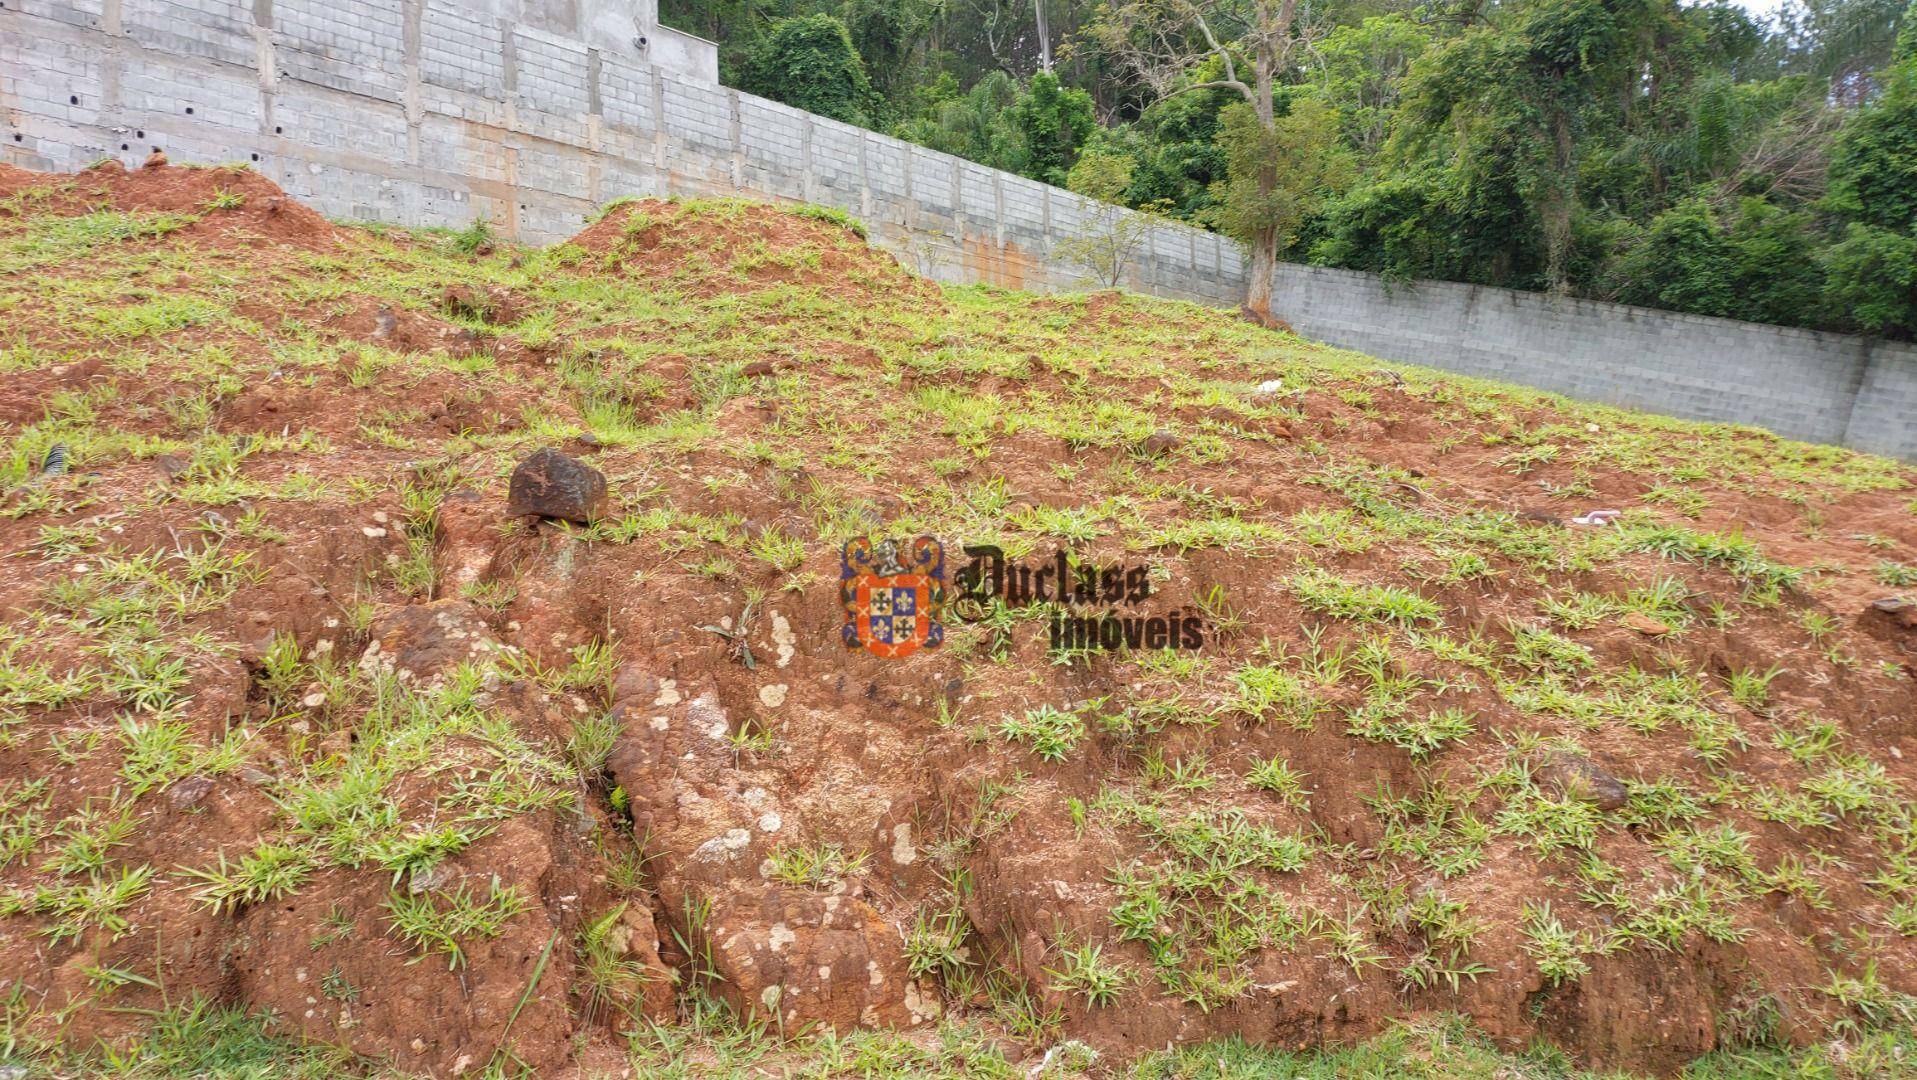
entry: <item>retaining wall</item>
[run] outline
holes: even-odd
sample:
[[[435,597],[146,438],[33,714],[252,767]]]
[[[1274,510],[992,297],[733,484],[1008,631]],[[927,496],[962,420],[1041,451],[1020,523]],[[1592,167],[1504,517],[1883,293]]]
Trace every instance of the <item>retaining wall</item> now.
[[[329,216],[407,224],[463,225],[483,215],[521,239],[542,243],[572,235],[600,204],[617,197],[740,193],[838,206],[868,222],[875,239],[933,279],[1043,290],[1086,286],[1086,275],[1059,256],[1061,242],[1079,233],[1097,206],[1071,193],[767,101],[631,56],[613,34],[572,36],[553,12],[570,7],[538,0],[0,0],[0,160],[39,170],[74,171],[108,155],[134,165],[159,146],[176,162],[247,162]],[[1441,282],[1394,286],[1359,272],[1281,265],[1274,308],[1308,336],[1391,359],[1530,384],[1572,396],[1684,416],[1755,424],[1789,436],[1917,459],[1917,349],[1832,335]],[[1236,245],[1212,232],[1154,223],[1137,251],[1127,285],[1143,292],[1234,307],[1242,296],[1245,260]]]

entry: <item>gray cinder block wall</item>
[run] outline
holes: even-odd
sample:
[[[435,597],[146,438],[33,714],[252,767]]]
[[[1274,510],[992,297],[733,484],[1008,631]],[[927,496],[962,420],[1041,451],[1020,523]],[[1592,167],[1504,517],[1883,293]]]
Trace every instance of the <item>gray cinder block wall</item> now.
[[[106,156],[136,164],[158,146],[177,162],[246,162],[331,217],[458,226],[484,215],[523,240],[547,242],[573,234],[599,205],[616,197],[737,193],[838,206],[868,222],[875,239],[931,278],[1039,290],[1085,287],[1085,277],[1054,254],[1092,210],[1079,196],[717,86],[709,44],[656,26],[651,0],[0,0],[0,160],[32,169],[72,172]],[[1391,359],[1524,383],[1575,397],[1696,418],[1744,422],[1792,436],[1917,460],[1917,350],[1910,346],[1449,283],[1386,284],[1371,274],[1283,265],[1274,307],[1305,335]],[[1229,240],[1197,229],[1154,224],[1127,282],[1138,290],[1229,307],[1242,298],[1245,259]]]

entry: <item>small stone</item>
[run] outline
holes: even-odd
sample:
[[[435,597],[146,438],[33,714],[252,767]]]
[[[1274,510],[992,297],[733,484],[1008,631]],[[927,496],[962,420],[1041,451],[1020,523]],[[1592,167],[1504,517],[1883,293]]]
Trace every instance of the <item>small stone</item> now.
[[[1889,614],[1895,614],[1910,606],[1912,602],[1899,598],[1892,597],[1879,599],[1873,602],[1872,607],[1877,610]]]
[[[483,322],[490,313],[491,306],[485,294],[470,286],[447,286],[441,293],[440,308],[449,315],[479,319]]]
[[[167,792],[168,803],[176,810],[185,810],[199,803],[214,788],[214,781],[206,776],[194,775],[182,779],[171,786]]]
[[[1154,432],[1140,444],[1139,449],[1144,456],[1152,458],[1161,457],[1174,451],[1182,445],[1183,439],[1167,431],[1160,430]]]
[[[180,455],[170,454],[162,454],[154,459],[153,464],[155,468],[165,480],[172,482],[188,471],[191,466],[190,460]]]
[[[552,448],[544,448],[531,455],[514,470],[510,480],[508,514],[516,516],[532,515],[590,524],[606,512],[607,486],[603,473]]]
[[[1628,790],[1622,781],[1584,756],[1566,751],[1553,751],[1546,755],[1537,766],[1536,777],[1543,784],[1563,797],[1587,803],[1603,811],[1618,810],[1628,803]]]
[[[437,864],[432,866],[418,868],[412,871],[408,880],[409,895],[419,895],[437,887],[446,882],[450,875],[448,867],[443,864]]]
[[[168,159],[165,153],[159,148],[155,147],[144,162],[143,167],[149,169],[156,169],[164,167],[168,164]]]
[[[1640,612],[1629,612],[1621,621],[1622,625],[1644,636],[1656,637],[1665,635],[1671,632],[1669,626]]]
[[[776,370],[776,365],[770,361],[760,360],[747,365],[742,371],[743,377],[758,377],[772,375]]]
[[[265,786],[276,782],[276,778],[271,774],[253,765],[242,765],[237,771],[237,775],[246,782],[258,786]]]
[[[389,307],[382,306],[377,310],[374,321],[373,339],[378,340],[384,340],[392,337],[397,330],[398,324],[396,313]]]

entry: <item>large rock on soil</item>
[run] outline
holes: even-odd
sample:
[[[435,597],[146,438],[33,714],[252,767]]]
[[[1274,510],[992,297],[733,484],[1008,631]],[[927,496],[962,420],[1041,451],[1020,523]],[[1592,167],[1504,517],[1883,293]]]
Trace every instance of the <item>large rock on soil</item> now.
[[[1610,811],[1625,807],[1630,794],[1624,783],[1611,773],[1582,755],[1555,750],[1537,761],[1536,777],[1548,788],[1563,797],[1588,803],[1601,810]]]
[[[463,663],[477,662],[500,648],[480,612],[465,600],[444,600],[406,606],[382,616],[371,627],[373,639],[360,661],[365,669],[391,671],[402,681],[429,681]]]
[[[517,516],[533,515],[590,524],[604,514],[607,503],[607,485],[603,473],[554,449],[546,448],[534,453],[515,469],[510,480],[508,513]]]
[[[761,883],[736,889],[716,899],[710,921],[713,966],[723,978],[719,990],[745,1011],[777,1016],[789,1028],[815,1022],[843,1030],[859,1026],[907,1027],[939,1016],[936,991],[921,987],[907,976],[899,932],[869,904],[858,898]]]

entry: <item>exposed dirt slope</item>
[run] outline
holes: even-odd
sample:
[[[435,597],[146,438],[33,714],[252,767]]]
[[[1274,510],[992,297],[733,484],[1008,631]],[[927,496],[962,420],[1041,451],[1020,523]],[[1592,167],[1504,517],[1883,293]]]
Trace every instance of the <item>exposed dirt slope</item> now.
[[[128,1037],[149,1009],[196,993],[273,1014],[283,1029],[442,1076],[513,1061],[544,1071],[615,1064],[613,1032],[706,996],[783,1025],[928,1027],[941,1018],[991,1018],[1014,1059],[1072,1036],[1116,1056],[1224,1035],[1295,1046],[1350,1040],[1406,1015],[1460,1012],[1510,1046],[1542,1035],[1590,1061],[1661,1070],[1722,1044],[1811,1041],[1910,1018],[1917,986],[1917,607],[1917,469],[1753,431],[1666,421],[1378,363],[1187,306],[1113,294],[1045,299],[919,282],[834,220],[729,202],[627,204],[551,251],[466,254],[451,240],[332,227],[248,172],[164,168],[51,177],[0,169],[0,432],[0,990],[18,1046]],[[1130,597],[1066,605],[1075,617],[1114,611],[1130,648],[1050,648],[1051,604],[966,604],[939,648],[888,661],[841,644],[840,544],[920,535],[1003,548],[1015,563],[1136,569]],[[589,527],[505,516],[508,473],[547,445],[603,470],[616,511]]]

